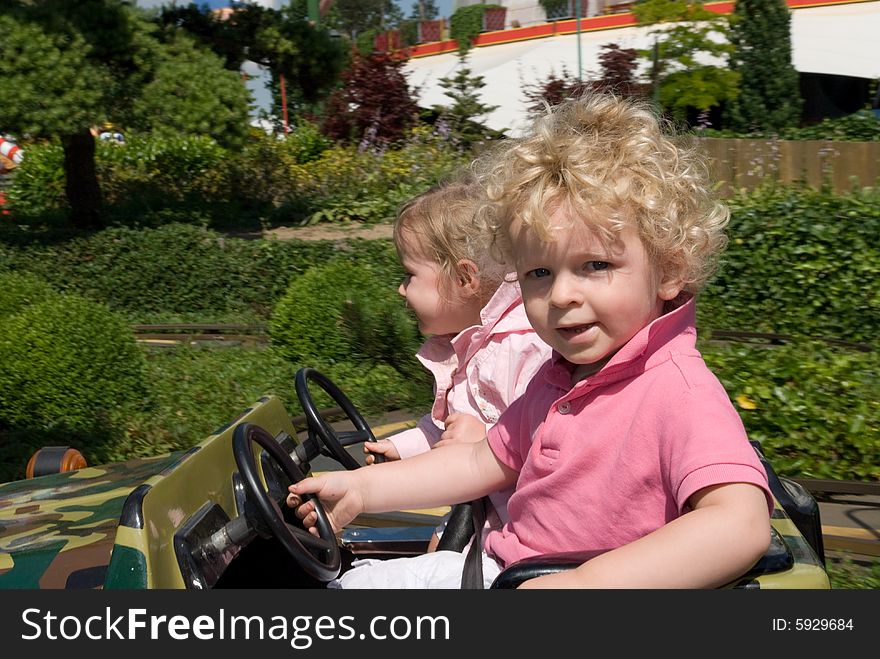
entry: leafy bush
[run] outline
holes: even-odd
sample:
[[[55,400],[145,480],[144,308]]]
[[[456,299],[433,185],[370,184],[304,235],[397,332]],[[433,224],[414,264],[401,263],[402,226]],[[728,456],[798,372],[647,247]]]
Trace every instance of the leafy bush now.
[[[98,141],[96,156],[97,170],[105,200],[109,204],[127,204],[134,198],[141,197],[140,202],[144,206],[144,197],[155,205],[157,199],[165,202],[182,200],[191,195],[217,199],[227,198],[229,185],[227,164],[231,154],[210,137],[184,134],[174,135],[147,134],[129,136],[124,146],[105,141]]]
[[[810,189],[772,187],[731,199],[732,216],[729,230],[730,242],[718,276],[701,297],[699,316],[701,325],[707,328],[775,333],[877,344],[877,328],[880,324],[880,294],[875,283],[880,275],[880,190],[867,190],[847,195],[835,195]]]
[[[343,317],[346,307],[358,300],[374,303],[395,294],[393,282],[381,280],[368,264],[358,264],[338,259],[322,266],[312,268],[292,282],[287,292],[277,305],[270,320],[269,329],[273,347],[286,358],[295,362],[314,362],[324,365],[350,360],[357,350],[351,338],[343,329]]]
[[[483,20],[486,9],[501,7],[500,5],[492,4],[474,4],[457,8],[450,17],[449,26],[451,38],[457,42],[459,53],[466,53],[472,46],[472,42],[483,30]]]
[[[36,215],[51,209],[66,207],[65,178],[63,163],[63,150],[60,145],[35,143],[27,146],[27,156],[17,168],[7,195],[9,204],[15,211],[16,217]]]
[[[426,190],[466,163],[466,157],[449,148],[444,140],[424,126],[410,132],[408,138],[395,148],[379,152],[359,150],[352,146],[338,146],[324,151],[318,159],[304,166],[299,177],[294,182],[291,196],[292,204],[281,207],[273,217],[273,222],[312,223],[325,222],[342,223],[356,221],[370,223],[387,222],[393,219],[399,206],[409,198]]]
[[[432,392],[430,380],[424,367],[417,379],[413,379],[387,364],[368,360],[355,363],[343,362],[329,366],[325,373],[349,398],[362,414],[373,414],[390,410],[411,409],[420,409],[423,413],[429,409],[432,402]]]
[[[104,306],[74,295],[59,295],[27,307],[0,320],[0,427],[10,428],[61,429],[81,431],[108,427],[110,411],[139,403],[144,395],[144,358],[124,320]]]
[[[131,206],[134,217],[141,210],[165,205],[194,195],[204,198],[224,199],[229,196],[228,165],[230,154],[209,137],[186,135],[167,136],[149,135],[129,135],[124,145],[102,140],[96,142],[96,168],[105,202],[110,205]],[[13,178],[8,197],[18,216],[34,216],[52,209],[67,208],[62,150],[59,144],[29,144],[26,156]]]
[[[156,228],[118,228],[56,244],[36,244],[0,243],[0,269],[31,272],[59,289],[77,293],[102,302],[140,322],[233,322],[262,324],[292,280],[313,266],[340,257],[371,262],[386,282],[399,282],[402,274],[391,240],[288,241],[230,238],[202,227],[170,223]]]
[[[12,272],[0,272],[0,318],[20,312],[28,306],[51,298],[58,293],[46,282],[31,274]]]
[[[320,130],[326,135],[343,143],[361,143],[366,147],[380,147],[392,144],[404,138],[408,128],[414,125],[418,115],[418,106],[406,79],[404,68],[407,57],[399,52],[389,53],[374,53],[367,55],[355,54],[347,70],[342,73],[342,83],[326,101]]]
[[[751,439],[760,441],[775,469],[782,475],[880,481],[880,356],[876,351],[867,353],[843,350],[818,342],[803,342],[770,347],[749,345],[703,346],[701,350],[707,363],[719,377],[738,409]]]
[[[744,133],[728,130],[705,129],[700,131],[700,136],[726,138],[764,138],[794,140],[813,140],[854,141],[867,142],[880,140],[880,121],[871,109],[863,109],[852,114],[833,119],[827,118],[816,124],[810,126],[785,128],[777,133],[759,132]]]

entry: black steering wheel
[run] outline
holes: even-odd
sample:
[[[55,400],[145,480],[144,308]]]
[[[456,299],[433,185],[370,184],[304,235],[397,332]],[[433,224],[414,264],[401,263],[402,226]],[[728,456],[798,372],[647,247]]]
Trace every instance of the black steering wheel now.
[[[246,422],[238,425],[233,432],[233,454],[248,493],[248,501],[252,502],[266,526],[303,570],[319,581],[330,581],[339,575],[341,568],[341,556],[334,532],[323,507],[316,496],[307,494],[303,498],[314,502],[319,537],[315,537],[307,531],[286,522],[278,502],[267,492],[258,474],[253,449],[253,443],[259,444],[292,483],[302,481],[306,476],[281,446],[266,430],[257,425]],[[254,526],[260,527],[259,520],[255,520]]]
[[[368,424],[352,403],[336,385],[319,371],[309,367],[304,367],[297,372],[295,378],[295,390],[305,415],[310,439],[317,438],[329,454],[348,470],[359,469],[360,465],[344,447],[367,441],[375,442],[376,440]],[[348,419],[355,427],[355,431],[341,432],[337,433],[320,413],[312,398],[309,389],[309,381],[318,385],[342,410]],[[384,456],[375,453],[374,458],[375,463],[385,462]]]

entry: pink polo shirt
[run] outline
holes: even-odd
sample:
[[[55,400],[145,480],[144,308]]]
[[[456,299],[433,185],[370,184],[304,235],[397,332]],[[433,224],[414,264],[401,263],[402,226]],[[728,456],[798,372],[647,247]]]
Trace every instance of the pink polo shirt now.
[[[402,459],[427,451],[439,440],[447,416],[452,413],[466,413],[476,416],[488,427],[494,424],[506,408],[526,390],[528,383],[544,362],[550,358],[551,350],[534,332],[524,311],[518,282],[503,282],[481,312],[481,324],[467,328],[455,336],[435,336],[427,339],[416,356],[435,378],[434,401],[430,413],[421,418],[416,427],[390,437]],[[511,491],[489,495],[502,521],[506,521],[505,503]]]
[[[765,490],[770,512],[774,508],[765,472],[722,385],[709,370],[695,347],[694,299],[659,318],[632,338],[599,372],[571,386],[571,365],[556,354],[537,374],[524,395],[513,404],[488,434],[489,445],[500,461],[521,473],[508,504],[509,521],[502,529],[488,533],[485,550],[505,565],[533,555],[571,551],[612,549],[634,541],[688,511],[688,498],[700,489],[717,484],[740,482],[753,484]]]

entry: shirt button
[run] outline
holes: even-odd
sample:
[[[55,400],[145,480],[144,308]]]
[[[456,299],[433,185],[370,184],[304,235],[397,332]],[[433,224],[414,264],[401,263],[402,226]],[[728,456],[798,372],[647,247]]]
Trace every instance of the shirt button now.
[[[571,411],[571,407],[570,402],[566,401],[561,403],[557,406],[557,409],[560,414],[567,414]]]

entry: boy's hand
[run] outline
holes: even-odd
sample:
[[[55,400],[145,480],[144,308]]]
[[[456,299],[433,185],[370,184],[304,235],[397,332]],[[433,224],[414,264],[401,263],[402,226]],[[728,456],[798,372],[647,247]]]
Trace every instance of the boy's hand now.
[[[385,439],[375,442],[364,442],[365,462],[369,465],[374,464],[375,460],[375,454],[379,454],[384,456],[386,461],[400,460],[400,455],[396,447],[392,441]]]
[[[286,500],[288,506],[295,509],[296,516],[301,519],[305,528],[315,536],[319,535],[316,525],[317,517],[314,502],[303,499],[302,494],[315,494],[321,501],[334,532],[338,532],[364,510],[361,494],[355,485],[352,471],[336,471],[325,473],[315,477],[310,477],[289,486],[289,494]]]
[[[483,422],[473,415],[461,413],[453,413],[448,416],[445,421],[445,429],[440,436],[440,440],[434,444],[434,448],[453,443],[480,442],[486,437],[486,428]]]

